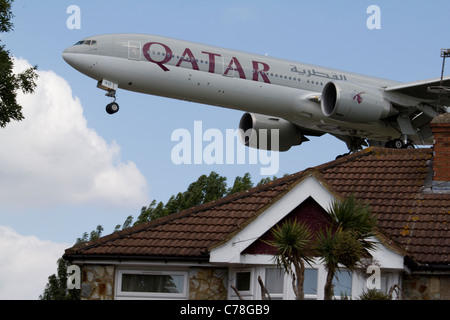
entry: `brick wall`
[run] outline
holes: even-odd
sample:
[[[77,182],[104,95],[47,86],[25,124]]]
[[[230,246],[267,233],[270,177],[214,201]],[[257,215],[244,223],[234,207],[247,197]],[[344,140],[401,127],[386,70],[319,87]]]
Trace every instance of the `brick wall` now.
[[[433,159],[434,181],[450,181],[450,114],[443,114],[433,119],[430,125],[433,132],[435,142],[434,145],[434,157]]]

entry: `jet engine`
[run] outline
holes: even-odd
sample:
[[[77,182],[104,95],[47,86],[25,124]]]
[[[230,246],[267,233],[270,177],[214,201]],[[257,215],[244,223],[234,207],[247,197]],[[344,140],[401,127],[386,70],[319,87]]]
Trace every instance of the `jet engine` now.
[[[241,119],[239,127],[239,140],[246,146],[258,149],[276,151],[288,151],[293,146],[299,145],[303,142],[308,140],[297,126],[283,119],[269,116],[251,113],[245,113]]]
[[[337,81],[327,83],[323,90],[321,100],[321,108],[324,115],[332,119],[349,122],[371,122],[380,120],[398,114],[398,111],[393,108],[390,102],[385,99],[381,91],[376,88],[348,82]]]

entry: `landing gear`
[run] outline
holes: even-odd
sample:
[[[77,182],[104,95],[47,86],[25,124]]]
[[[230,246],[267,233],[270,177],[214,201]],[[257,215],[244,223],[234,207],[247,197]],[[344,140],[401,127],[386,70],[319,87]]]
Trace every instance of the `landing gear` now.
[[[112,81],[105,79],[101,80],[103,81],[98,81],[97,86],[99,88],[103,90],[107,91],[106,96],[111,98],[112,101],[106,107],[106,112],[111,115],[117,113],[119,110],[119,106],[116,102],[116,90],[118,89],[119,85],[116,83]]]
[[[116,113],[119,111],[119,107],[118,103],[114,102],[116,101],[116,90],[108,90],[108,93],[105,95],[112,98],[113,100],[111,103],[106,106],[106,112],[111,115]]]
[[[403,139],[396,139],[386,142],[385,146],[386,148],[401,149],[415,149],[415,146],[412,141],[410,141],[407,137]]]
[[[115,102],[113,102],[109,104],[106,107],[106,112],[111,115],[117,113],[119,110],[119,105]]]

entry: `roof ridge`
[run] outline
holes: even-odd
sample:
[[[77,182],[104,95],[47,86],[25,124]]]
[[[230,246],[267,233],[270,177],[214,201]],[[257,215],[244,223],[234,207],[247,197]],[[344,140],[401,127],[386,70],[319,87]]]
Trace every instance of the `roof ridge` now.
[[[123,230],[114,232],[110,234],[82,244],[74,246],[66,250],[66,252],[75,251],[82,249],[87,249],[99,246],[111,241],[119,239],[162,225],[164,225],[173,221],[208,210],[218,206],[224,205],[269,189],[278,187],[285,184],[287,192],[289,186],[296,182],[300,182],[305,175],[312,174],[319,178],[323,182],[325,181],[322,176],[323,172],[325,171],[355,160],[356,159],[376,154],[412,153],[424,150],[424,152],[430,152],[430,149],[415,149],[411,150],[403,149],[390,149],[378,147],[370,147],[365,149],[352,153],[323,164],[305,169],[301,171],[285,176],[262,185],[256,186],[250,189],[237,192],[219,199],[205,203],[153,220],[148,221]]]
[[[336,166],[353,161],[358,158],[360,158],[372,155],[388,155],[399,154],[424,153],[428,153],[432,151],[432,148],[427,148],[405,149],[398,149],[372,146],[365,149],[360,150],[355,152],[341,157],[326,163],[319,165],[315,167],[319,172],[336,167]]]

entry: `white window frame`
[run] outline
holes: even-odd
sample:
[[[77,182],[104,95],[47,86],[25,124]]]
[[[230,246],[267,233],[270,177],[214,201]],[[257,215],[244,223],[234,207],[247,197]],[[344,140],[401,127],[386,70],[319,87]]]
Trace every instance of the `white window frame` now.
[[[250,281],[250,286],[248,291],[239,291],[240,295],[247,300],[262,299],[261,294],[261,289],[257,279],[260,275],[265,285],[266,269],[279,269],[279,267],[275,265],[260,265],[260,266],[241,268],[230,268],[229,275],[229,285],[233,285],[236,286],[236,274],[238,273],[251,272]],[[287,300],[295,299],[295,295],[292,286],[292,277],[283,270],[283,293],[277,293],[269,292],[272,299],[276,300],[280,299]],[[315,267],[306,269],[312,270],[316,270],[317,274],[316,283],[316,289],[319,293],[320,279],[320,272],[322,271]],[[319,294],[305,294],[305,300],[315,300],[319,299]],[[228,298],[233,300],[239,298],[230,286]]]
[[[266,277],[267,271],[268,269],[275,270],[282,273],[283,279],[283,289],[281,293],[274,293],[269,291],[268,289],[271,299],[278,300],[285,300],[287,297],[287,289],[288,291],[287,282],[287,276],[285,270],[276,266],[272,266],[270,267],[266,267],[262,270],[264,274],[262,275],[261,273],[261,277],[264,281],[264,284],[267,289]]]
[[[320,271],[318,268],[314,268],[308,267],[306,268],[305,269],[305,280],[306,278],[306,270],[312,270],[316,272],[316,277],[315,281],[316,285],[316,294],[309,294],[305,293],[304,295],[304,299],[307,300],[318,300],[319,284]]]
[[[348,273],[351,282],[350,285],[350,294],[345,296],[341,296],[339,292],[335,292],[336,288],[334,286],[333,290],[334,292],[333,299],[338,300],[347,299],[345,298],[352,299],[354,298],[354,293],[355,285],[354,287],[355,279],[355,273],[345,268],[341,268],[341,269],[336,271],[334,276],[333,279],[333,286],[335,282],[335,281],[340,282],[337,275],[338,273],[342,274],[343,272]]]
[[[136,269],[119,269],[116,273],[116,278],[115,295],[116,299],[167,299],[171,300],[182,299],[188,299],[189,291],[189,275],[188,271],[173,270],[169,270],[161,271],[149,269],[150,270]],[[183,291],[180,293],[168,293],[146,292],[134,292],[122,291],[122,278],[124,274],[151,275],[159,275],[163,276],[167,275],[176,276],[183,276]]]
[[[239,291],[239,293],[245,300],[245,298],[250,299],[254,299],[255,293],[255,275],[256,273],[255,268],[243,268],[241,269],[231,269],[229,273],[230,277],[230,284],[236,287],[236,282],[237,274],[240,273],[245,273],[249,272],[250,274],[250,279],[249,290],[243,291]],[[237,299],[239,298],[236,294],[234,290],[229,287],[229,297],[232,299]]]

